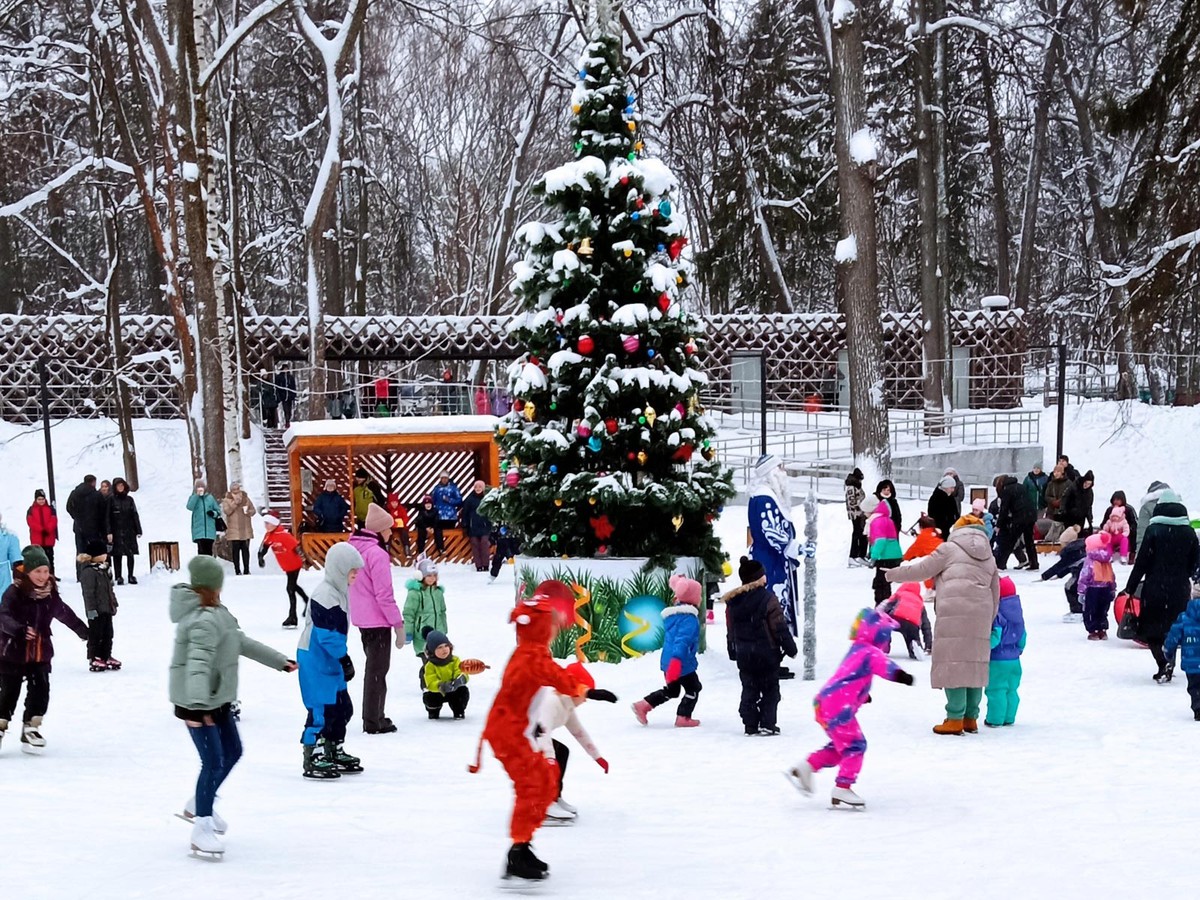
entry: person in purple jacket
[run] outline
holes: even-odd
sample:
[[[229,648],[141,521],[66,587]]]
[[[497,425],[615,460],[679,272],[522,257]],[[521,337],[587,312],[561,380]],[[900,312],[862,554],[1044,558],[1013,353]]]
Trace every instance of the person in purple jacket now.
[[[384,713],[387,690],[386,679],[390,666],[393,635],[396,648],[401,650],[405,644],[404,620],[395,598],[388,547],[394,518],[383,508],[371,502],[362,526],[350,537],[349,542],[362,556],[364,566],[349,590],[350,622],[359,629],[366,659],[363,681],[362,715],[364,732],[371,734],[393,733],[397,728]]]
[[[987,704],[985,723],[989,728],[1014,724],[1019,701],[1018,690],[1022,675],[1020,657],[1026,645],[1026,633],[1021,602],[1013,581],[1003,576],[1000,580],[1000,601],[991,636],[991,650],[988,685],[985,689]]]

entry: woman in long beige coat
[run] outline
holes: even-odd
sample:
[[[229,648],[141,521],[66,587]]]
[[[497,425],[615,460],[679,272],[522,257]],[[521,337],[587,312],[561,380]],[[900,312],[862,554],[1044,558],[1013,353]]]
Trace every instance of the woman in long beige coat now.
[[[991,633],[999,602],[999,576],[982,521],[974,516],[964,516],[957,521],[947,541],[928,556],[885,571],[888,582],[918,582],[933,577],[935,584],[935,625],[931,674],[932,686],[946,691],[946,720],[932,730],[939,734],[975,733],[983,689],[988,685]]]
[[[254,505],[239,483],[233,482],[221,503],[221,509],[227,526],[226,537],[230,544],[236,575],[250,574],[249,561],[249,546],[253,536],[252,519],[257,513]]]

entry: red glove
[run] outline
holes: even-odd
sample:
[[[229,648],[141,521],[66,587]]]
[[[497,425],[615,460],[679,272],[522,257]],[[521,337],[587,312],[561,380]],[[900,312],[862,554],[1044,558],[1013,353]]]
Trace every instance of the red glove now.
[[[682,663],[679,658],[673,658],[668,665],[665,675],[665,681],[669,684],[679,679],[681,675]]]
[[[601,757],[596,759],[597,764],[601,767],[607,775],[609,771],[609,764],[605,759]]]

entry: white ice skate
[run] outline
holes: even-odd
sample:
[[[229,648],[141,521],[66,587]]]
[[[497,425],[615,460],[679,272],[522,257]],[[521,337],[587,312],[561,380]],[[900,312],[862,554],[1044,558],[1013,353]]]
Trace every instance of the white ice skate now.
[[[39,730],[42,720],[42,716],[35,716],[28,722],[24,723],[22,730],[21,743],[22,752],[33,755],[40,755],[46,746],[46,742]]]
[[[833,808],[844,806],[851,809],[861,810],[865,810],[865,801],[856,794],[852,789],[838,786],[835,786],[831,795],[831,803]]]
[[[213,822],[211,817],[197,817],[194,821],[191,837],[191,855],[196,858],[211,861],[220,861],[223,857],[225,848],[213,829]]]
[[[177,813],[176,816],[189,823],[194,823],[196,819],[195,812],[195,798],[193,795],[186,803],[182,813]],[[227,823],[214,810],[211,815],[214,834],[223,835],[227,832]]]
[[[560,797],[559,797],[556,802],[558,806],[564,809],[573,816],[577,816],[578,812],[577,808]]]
[[[784,772],[785,776],[796,789],[805,794],[810,795],[814,792],[814,771],[807,760],[803,760],[792,768]]]
[[[577,817],[577,813],[572,810],[568,810],[558,799],[548,808],[544,824],[548,826],[571,825]]]

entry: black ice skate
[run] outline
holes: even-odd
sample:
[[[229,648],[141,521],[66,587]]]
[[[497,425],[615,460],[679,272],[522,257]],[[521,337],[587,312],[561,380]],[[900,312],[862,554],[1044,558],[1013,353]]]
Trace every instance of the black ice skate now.
[[[308,779],[319,780],[330,780],[339,778],[340,774],[334,761],[330,760],[326,755],[318,755],[318,747],[314,745],[305,745],[303,749],[304,754],[303,765],[303,776]]]
[[[508,855],[505,878],[509,879],[514,878],[529,881],[541,881],[548,877],[548,865],[543,862],[535,856],[529,843],[518,843],[511,847]]]
[[[363,769],[360,759],[345,752],[342,743],[329,740],[325,740],[324,745],[325,759],[332,762],[337,772],[342,775],[363,773]]]

